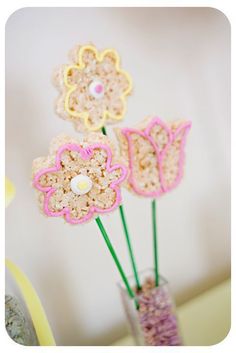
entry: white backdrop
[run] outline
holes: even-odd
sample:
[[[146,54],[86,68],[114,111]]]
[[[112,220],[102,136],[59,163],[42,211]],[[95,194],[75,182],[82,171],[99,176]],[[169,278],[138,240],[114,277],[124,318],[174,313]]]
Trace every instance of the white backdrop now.
[[[178,304],[229,276],[230,268],[230,26],[226,17],[218,11],[210,8],[109,9],[105,8],[30,8],[20,10],[13,14],[7,22],[6,32],[6,174],[16,184],[17,196],[6,212],[6,256],[18,264],[30,278],[41,298],[59,345],[107,345],[125,333],[125,320],[116,284],[119,276],[94,222],[81,226],[71,226],[58,219],[48,219],[39,213],[34,193],[30,185],[31,163],[35,157],[46,155],[51,138],[61,132],[76,135],[71,124],[56,117],[53,110],[54,102],[57,93],[50,81],[52,71],[56,66],[67,62],[67,52],[77,43],[85,44],[91,41],[101,49],[115,47],[122,57],[123,68],[132,75],[134,83],[134,94],[128,101],[128,111],[123,126],[131,126],[148,115],[157,115],[167,120],[183,118],[191,120],[193,125],[188,137],[185,176],[179,188],[158,200],[158,219],[160,262],[161,273],[170,280]],[[135,197],[124,190],[123,197],[139,269],[152,267],[151,217],[149,200]],[[127,273],[131,272],[119,215],[116,211],[113,215],[103,217],[104,223],[120,256]],[[110,127],[108,133],[113,134]]]

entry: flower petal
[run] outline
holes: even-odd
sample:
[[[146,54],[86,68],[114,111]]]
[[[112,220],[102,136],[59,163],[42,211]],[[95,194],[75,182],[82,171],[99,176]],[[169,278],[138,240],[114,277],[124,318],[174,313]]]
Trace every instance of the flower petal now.
[[[40,176],[39,177],[37,181],[40,186],[41,191],[47,191],[53,187],[58,185],[58,179],[62,178],[61,177],[62,172],[60,171],[53,171],[50,173],[51,172],[46,172],[44,173]]]
[[[68,87],[76,86],[77,85],[83,80],[84,76],[83,70],[82,72],[77,65],[69,65],[71,66],[66,66],[64,70],[64,84]]]
[[[113,91],[117,96],[128,95],[132,88],[132,81],[130,75],[125,71],[120,68],[120,58],[115,50],[108,49],[103,52],[101,56],[101,60],[97,64],[96,72],[102,79],[107,93],[112,94]]]
[[[112,71],[112,72],[118,69],[119,70],[120,63],[120,59],[118,53],[113,49],[107,49],[103,51],[101,55],[101,60],[100,60],[103,64],[104,68],[104,72],[106,72],[107,73]]]
[[[88,195],[78,195],[74,194],[71,190],[65,193],[62,187],[57,189],[51,193],[48,199],[47,206],[48,210],[51,214],[51,216],[59,216],[64,215],[68,219],[73,220],[74,223],[82,222],[84,217],[88,216],[92,205]]]
[[[115,97],[112,99],[108,98],[107,101],[107,107],[108,115],[109,119],[116,120],[120,120],[122,119],[126,109],[126,104],[124,100],[119,97]]]
[[[162,157],[161,167],[163,180],[162,180],[164,191],[168,191],[176,187],[180,182],[183,175],[184,161],[184,150],[186,139],[187,134],[191,127],[191,123],[187,122],[187,123],[182,124],[177,128],[173,134],[171,141],[165,150],[165,152]]]
[[[124,134],[127,139],[128,145],[128,156],[130,171],[130,175],[128,179],[130,185],[133,190],[137,193],[143,196],[159,196],[162,192],[160,180],[159,165],[159,157],[155,148],[155,147],[149,137],[145,133],[138,130],[132,129],[122,129],[122,133]]]
[[[95,109],[91,109],[91,111],[86,115],[84,119],[84,123],[86,127],[89,131],[96,131],[101,129],[105,124],[107,118],[107,114],[105,111],[101,111],[101,109],[97,109],[93,108]]]
[[[96,212],[99,213],[110,212],[113,207],[113,206],[116,202],[117,196],[116,191],[108,187],[102,190],[99,190],[99,192],[90,192],[89,195],[93,201],[93,204],[96,208]]]
[[[90,71],[91,69],[91,72],[95,70],[97,61],[98,59],[98,52],[96,48],[92,45],[84,45],[86,46],[82,46],[79,50],[78,56],[79,66],[82,69],[86,67],[87,69],[88,67]]]
[[[68,107],[68,113],[72,116],[80,117],[83,113],[87,113],[96,102],[92,103],[87,91],[86,90],[84,91],[80,89],[80,86],[77,86],[77,87],[67,93],[66,100]]]
[[[172,132],[170,128],[160,119],[159,118],[155,118],[151,120],[151,121],[145,130],[145,131],[151,138],[156,145],[158,149],[159,152],[163,152],[170,141],[172,136]]]
[[[90,97],[87,91],[82,92],[77,88],[67,94],[66,105],[69,114],[75,118],[74,122],[76,125],[76,121],[83,121],[87,130],[91,131],[95,131],[100,129],[105,123],[108,115],[107,110],[107,104],[104,99],[104,98],[100,100],[96,100],[92,97]]]

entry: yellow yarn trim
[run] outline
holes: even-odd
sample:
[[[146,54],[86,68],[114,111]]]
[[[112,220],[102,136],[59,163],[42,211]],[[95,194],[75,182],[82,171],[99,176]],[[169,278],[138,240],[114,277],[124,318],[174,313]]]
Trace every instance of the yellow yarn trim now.
[[[64,107],[66,112],[71,116],[80,118],[84,120],[84,123],[87,129],[91,131],[95,131],[100,129],[104,126],[107,119],[109,118],[115,120],[122,120],[126,111],[126,96],[131,92],[132,86],[132,81],[130,75],[125,71],[120,68],[120,59],[117,53],[114,49],[107,49],[99,53],[97,49],[93,46],[89,45],[85,45],[80,48],[78,55],[78,64],[69,66],[65,69],[64,74],[64,83],[68,90],[65,99]],[[70,70],[74,69],[81,70],[85,68],[85,65],[83,61],[83,53],[88,50],[92,51],[95,55],[95,57],[98,62],[102,62],[105,56],[111,53],[115,58],[115,67],[118,73],[123,74],[126,78],[129,84],[127,89],[123,93],[120,97],[123,104],[123,112],[119,115],[112,115],[109,111],[105,110],[103,113],[102,118],[100,124],[94,127],[89,121],[89,113],[85,112],[79,113],[70,109],[69,104],[69,100],[70,96],[76,89],[78,85],[72,85],[68,83],[68,75]]]

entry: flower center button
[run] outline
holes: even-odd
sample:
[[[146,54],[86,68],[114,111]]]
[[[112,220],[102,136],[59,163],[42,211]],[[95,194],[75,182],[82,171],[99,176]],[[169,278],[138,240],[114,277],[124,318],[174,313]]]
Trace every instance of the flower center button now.
[[[71,182],[70,183],[71,189],[75,194],[79,195],[83,195],[87,193],[91,190],[93,184],[91,179],[87,176],[81,174],[72,178]]]
[[[103,97],[104,95],[104,86],[102,82],[98,80],[95,80],[91,82],[89,86],[89,91],[92,96],[97,99],[99,99]]]

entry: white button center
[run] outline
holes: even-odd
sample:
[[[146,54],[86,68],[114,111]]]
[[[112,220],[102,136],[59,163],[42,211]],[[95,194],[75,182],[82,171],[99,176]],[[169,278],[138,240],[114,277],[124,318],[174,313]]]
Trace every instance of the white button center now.
[[[95,80],[91,82],[89,86],[89,91],[92,96],[97,99],[99,99],[103,97],[104,95],[104,86],[102,82],[98,80]]]
[[[78,175],[73,178],[72,179],[70,183],[71,189],[75,194],[79,195],[83,195],[87,193],[91,190],[93,184],[91,179],[87,176],[81,174],[79,175]]]

